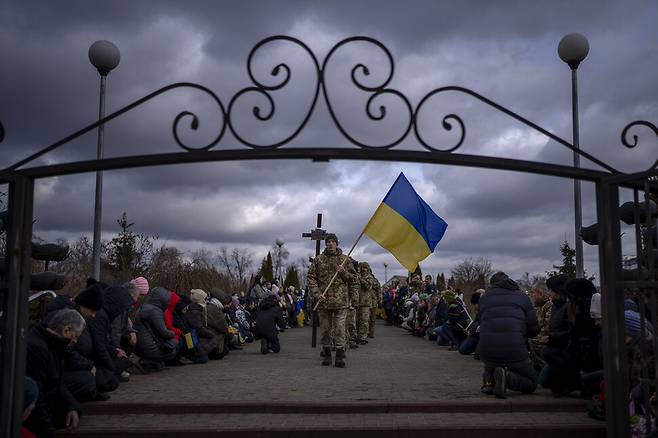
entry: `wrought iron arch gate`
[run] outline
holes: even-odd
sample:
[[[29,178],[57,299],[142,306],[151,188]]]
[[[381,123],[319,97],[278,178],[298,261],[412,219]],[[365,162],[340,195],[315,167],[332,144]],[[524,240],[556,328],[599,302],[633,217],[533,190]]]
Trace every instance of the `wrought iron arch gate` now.
[[[388,49],[379,41],[366,37],[350,37],[333,46],[321,64],[310,48],[300,40],[286,36],[274,36],[263,40],[253,47],[247,59],[247,72],[253,85],[238,91],[225,106],[222,100],[208,88],[194,83],[177,83],[161,88],[26,158],[0,171],[0,183],[9,185],[9,198],[6,260],[0,302],[2,313],[1,325],[2,383],[0,394],[2,436],[16,436],[20,428],[22,411],[22,384],[26,359],[25,344],[30,267],[34,181],[41,178],[96,171],[160,165],[218,161],[278,159],[310,159],[314,161],[341,159],[430,163],[526,172],[592,182],[596,187],[598,232],[589,237],[599,248],[603,320],[604,356],[608,436],[617,438],[629,435],[628,404],[628,375],[624,338],[624,291],[630,288],[647,300],[640,300],[643,313],[649,306],[652,323],[656,325],[656,265],[658,250],[653,249],[657,241],[654,214],[644,214],[638,201],[640,192],[647,200],[658,192],[658,160],[645,172],[625,174],[525,118],[469,89],[455,86],[436,88],[425,94],[414,108],[406,96],[389,85],[394,73],[394,60]],[[192,88],[207,93],[217,105],[222,115],[217,136],[210,144],[200,147],[187,146],[179,137],[179,125],[185,119],[190,120],[190,129],[197,129],[199,122],[195,113],[183,111],[174,119],[172,127],[174,140],[185,152],[113,158],[27,167],[38,158],[118,117],[157,96],[177,88]],[[449,91],[466,94],[528,126],[599,166],[602,171],[540,162],[454,153],[464,142],[466,131],[463,121],[457,114],[448,114],[441,119],[441,125],[446,131],[458,126],[460,140],[448,147],[439,147],[426,141],[417,120],[428,100],[437,95]],[[252,65],[255,54],[273,42],[290,44],[302,49],[314,65],[316,75],[312,103],[299,126],[288,136],[270,144],[257,144],[243,137],[232,120],[234,105],[244,95],[254,93],[264,99],[267,107],[253,106],[253,117],[262,122],[271,120],[277,107],[271,93],[286,86],[291,78],[291,67],[284,62],[274,65],[269,75],[275,83],[268,85],[256,78]],[[364,80],[373,68],[359,62],[351,67],[351,81],[359,90],[370,94],[364,111],[372,121],[384,121],[387,116],[386,105],[374,106],[381,96],[395,97],[401,104],[408,120],[400,136],[381,144],[367,144],[352,136],[341,123],[332,106],[329,87],[325,80],[326,67],[338,50],[351,43],[368,44],[381,51],[389,63],[386,78],[377,85],[365,85]],[[358,148],[280,148],[296,138],[306,125],[321,96],[335,125],[343,136]],[[637,241],[637,277],[629,276],[622,270],[619,199],[620,188],[632,189],[635,195],[634,213]],[[658,137],[658,128],[648,121],[635,121],[627,125],[621,134],[621,143],[630,149],[637,145],[638,138],[635,134],[631,143],[628,138],[629,130],[651,132]],[[210,150],[224,138],[227,129],[245,149]],[[394,150],[395,146],[412,136],[426,151]],[[645,385],[650,384],[648,371],[644,369],[642,376]],[[0,141],[4,140],[4,128],[0,123]],[[644,353],[652,345],[643,345]]]

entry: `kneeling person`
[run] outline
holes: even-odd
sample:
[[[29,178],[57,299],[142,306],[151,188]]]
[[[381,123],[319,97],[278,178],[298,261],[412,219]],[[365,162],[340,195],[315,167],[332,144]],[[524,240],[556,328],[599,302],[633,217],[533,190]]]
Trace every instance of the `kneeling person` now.
[[[254,332],[254,337],[261,340],[261,354],[267,354],[270,350],[276,354],[281,350],[278,335],[277,325],[282,329],[286,324],[283,318],[283,313],[278,301],[275,296],[271,295],[261,300],[256,317]]]
[[[504,398],[507,389],[529,393],[533,393],[537,385],[537,378],[528,353],[526,338],[536,336],[539,332],[539,326],[534,308],[528,296],[523,293],[515,282],[501,271],[492,276],[490,281],[491,287],[479,300],[479,310],[477,319],[480,323],[479,353],[485,367],[483,375],[484,384],[482,390],[486,393],[493,393],[500,398]]]

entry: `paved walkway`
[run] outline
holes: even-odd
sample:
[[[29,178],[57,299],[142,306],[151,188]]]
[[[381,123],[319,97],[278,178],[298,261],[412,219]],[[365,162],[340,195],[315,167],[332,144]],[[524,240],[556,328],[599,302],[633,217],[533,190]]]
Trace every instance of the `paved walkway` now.
[[[604,423],[589,419],[584,412],[582,399],[555,399],[543,389],[532,395],[511,394],[505,401],[479,393],[482,365],[471,356],[464,356],[379,321],[374,339],[367,345],[347,352],[347,368],[322,367],[318,348],[310,348],[311,330],[307,327],[288,330],[280,336],[282,351],[278,354],[261,355],[258,343],[248,344],[240,351],[232,351],[225,359],[204,364],[170,368],[162,372],[146,375],[132,375],[130,383],[122,384],[107,403],[88,403],[78,431],[74,433],[60,433],[61,437],[125,438],[157,437],[162,438],[226,437],[289,438],[335,437],[338,433],[342,438],[465,437],[486,435],[490,438],[600,437],[605,435]]]
[[[453,400],[492,400],[480,392],[482,364],[471,356],[463,356],[427,340],[412,336],[402,329],[385,325],[379,320],[375,337],[367,345],[348,351],[346,369],[320,366],[319,348],[311,348],[311,331],[310,327],[289,329],[280,335],[282,350],[277,354],[261,355],[258,342],[246,344],[242,351],[233,351],[221,361],[212,361],[206,364],[171,368],[159,373],[132,376],[131,381],[114,392],[109,403],[142,402],[216,402],[228,401],[349,402],[370,401],[393,402],[413,402]],[[510,400],[532,400],[560,404],[561,400],[550,397],[546,391],[540,390],[534,395],[513,395]]]

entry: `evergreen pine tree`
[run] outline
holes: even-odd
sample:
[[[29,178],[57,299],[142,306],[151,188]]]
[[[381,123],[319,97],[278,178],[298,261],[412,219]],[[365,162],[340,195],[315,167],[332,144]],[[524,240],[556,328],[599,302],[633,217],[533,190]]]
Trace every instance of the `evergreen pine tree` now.
[[[298,290],[300,289],[299,279],[297,270],[295,266],[290,266],[287,271],[284,283],[284,287],[293,286]]]
[[[132,231],[133,223],[128,221],[126,212],[123,212],[122,217],[116,220],[121,229],[117,237],[113,238],[108,245],[108,262],[117,282],[123,282],[138,276],[145,275],[149,265],[149,259],[152,254],[153,248],[153,244],[150,238],[141,233],[137,234]]]
[[[438,291],[442,291],[446,289],[446,285],[445,274],[441,273],[437,275],[436,280],[436,287]]]
[[[272,252],[268,252],[266,259],[264,259],[264,262],[261,268],[261,277],[266,280],[271,282],[274,280],[273,263],[271,253]]]
[[[555,270],[547,272],[547,275],[550,277],[561,274],[565,274],[570,278],[576,278],[576,270],[575,259],[576,251],[570,247],[569,243],[565,240],[560,246],[560,251],[562,255],[562,265],[552,265]]]

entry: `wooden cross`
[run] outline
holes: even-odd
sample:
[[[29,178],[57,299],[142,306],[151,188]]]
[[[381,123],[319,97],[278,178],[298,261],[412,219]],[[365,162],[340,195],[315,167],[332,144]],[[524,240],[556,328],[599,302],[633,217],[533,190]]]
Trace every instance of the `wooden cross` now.
[[[320,249],[321,243],[325,238],[327,233],[326,230],[321,229],[322,218],[322,214],[318,212],[317,217],[317,222],[316,229],[312,230],[308,233],[302,233],[302,238],[309,238],[312,240],[316,241],[316,256],[320,255]]]
[[[312,230],[308,233],[302,233],[302,238],[309,238],[312,240],[316,241],[316,258],[320,253],[321,246],[321,242],[325,239],[327,233],[326,230],[321,229],[322,218],[322,214],[318,212],[317,217],[317,222],[316,229]],[[312,317],[312,348],[315,348],[317,343],[317,312],[313,312]],[[307,291],[306,299],[309,304],[310,302],[309,298],[310,296],[310,291]],[[308,306],[307,309],[311,309]]]

